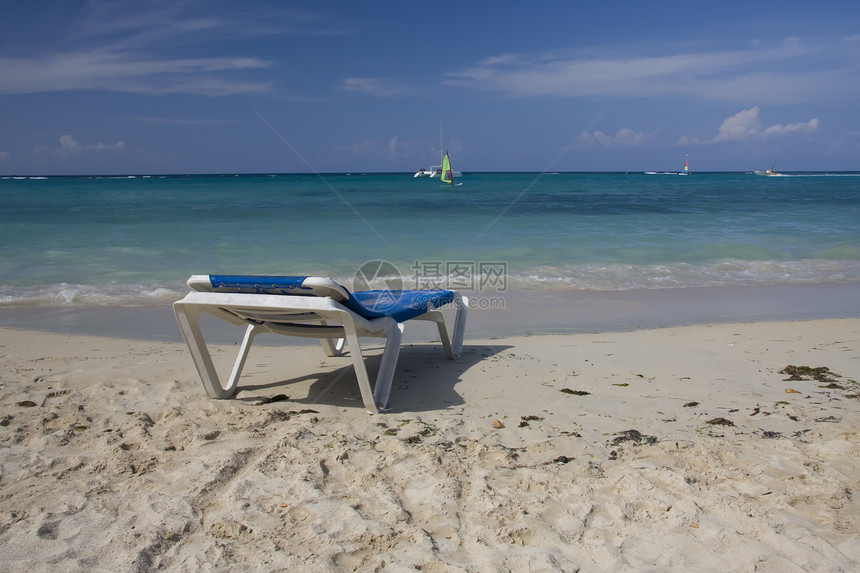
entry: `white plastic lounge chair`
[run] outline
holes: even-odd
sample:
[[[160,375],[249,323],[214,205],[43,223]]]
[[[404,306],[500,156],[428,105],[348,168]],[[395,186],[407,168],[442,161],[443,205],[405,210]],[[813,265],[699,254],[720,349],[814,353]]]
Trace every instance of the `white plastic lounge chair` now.
[[[186,283],[194,290],[173,305],[176,317],[208,396],[224,400],[233,396],[253,339],[258,333],[267,332],[303,337],[319,338],[327,356],[342,354],[344,338],[348,346],[363,402],[368,411],[375,413],[386,410],[405,323],[409,319],[428,320],[436,323],[445,353],[449,359],[458,359],[461,354],[469,300],[456,291],[444,290],[362,291],[353,293],[329,278],[296,276],[233,276],[192,275]],[[203,312],[237,325],[248,325],[227,386],[221,384],[199,324],[199,319]],[[358,337],[386,338],[375,386],[372,393]],[[438,307],[453,303],[456,309],[453,330],[450,340],[443,315]]]

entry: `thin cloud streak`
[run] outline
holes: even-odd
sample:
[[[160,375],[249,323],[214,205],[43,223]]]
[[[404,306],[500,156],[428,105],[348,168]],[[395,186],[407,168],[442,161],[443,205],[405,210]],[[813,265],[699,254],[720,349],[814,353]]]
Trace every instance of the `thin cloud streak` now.
[[[354,77],[342,80],[338,88],[343,91],[351,91],[373,96],[380,97],[390,98],[402,96],[411,96],[420,95],[420,91],[403,83],[397,81],[384,78],[368,78]]]
[[[129,55],[100,50],[57,55],[41,58],[0,58],[0,94],[8,95],[73,90],[98,90],[154,94],[181,93],[205,95],[223,95],[241,93],[259,93],[271,90],[270,84],[228,80],[212,74],[272,67],[272,63],[255,58],[139,59]]]
[[[217,118],[191,118],[169,117],[141,116],[128,116],[127,119],[149,124],[160,125],[208,126],[215,126],[234,125],[244,123],[242,120]]]
[[[600,131],[589,132],[585,131],[580,135],[580,143],[587,147],[598,145],[606,147],[615,146],[633,146],[642,145],[648,142],[654,136],[641,131],[635,131],[628,128],[622,128],[613,135],[604,133]]]
[[[197,3],[156,1],[143,4],[89,2],[63,30],[68,33],[52,39],[37,52],[0,56],[0,95],[92,90],[156,95],[185,94],[212,96],[265,93],[274,90],[269,80],[259,81],[239,73],[274,68],[273,60],[241,55],[209,56],[222,50],[208,49],[230,39],[292,34],[310,35],[317,31],[324,34],[326,23],[313,13],[301,10],[284,9],[279,12],[290,17],[265,19],[253,10],[232,6],[228,16],[200,15]],[[163,56],[166,49],[174,52],[172,56]]]
[[[760,102],[769,103],[852,97],[860,83],[856,62],[857,56],[845,53],[844,46],[837,43],[808,46],[798,38],[787,38],[778,47],[705,53],[686,53],[660,56],[597,58],[556,53],[533,57],[517,54],[504,54],[486,59],[471,67],[448,74],[447,85],[490,91],[513,97],[606,97],[629,98],[674,95],[724,101],[749,101],[751,97]],[[808,71],[797,71],[798,60],[810,62]],[[791,67],[792,71],[781,71],[785,67]]]
[[[40,146],[35,149],[36,154],[43,155],[47,154],[59,158],[65,158],[77,156],[83,153],[99,152],[120,152],[126,150],[126,145],[123,140],[113,144],[106,144],[102,142],[94,143],[80,143],[73,135],[67,134],[59,137],[58,141],[59,145],[56,147]]]
[[[228,4],[229,10],[224,16],[214,16],[218,9],[214,5],[207,15],[198,15],[200,4],[173,0],[168,2],[126,3],[89,3],[77,26],[76,41],[110,41],[115,48],[129,49],[147,47],[184,46],[210,42],[221,42],[226,39],[292,35],[336,35],[344,32],[330,29],[326,21],[314,12],[288,7],[276,9],[269,5],[264,13],[254,9],[252,5]]]

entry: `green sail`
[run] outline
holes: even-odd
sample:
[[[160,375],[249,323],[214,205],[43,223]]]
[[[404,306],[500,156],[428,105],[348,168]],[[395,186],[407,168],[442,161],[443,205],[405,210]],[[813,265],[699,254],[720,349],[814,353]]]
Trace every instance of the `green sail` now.
[[[446,183],[450,185],[453,184],[453,172],[451,166],[449,157],[447,151],[442,161],[442,166],[441,181]]]

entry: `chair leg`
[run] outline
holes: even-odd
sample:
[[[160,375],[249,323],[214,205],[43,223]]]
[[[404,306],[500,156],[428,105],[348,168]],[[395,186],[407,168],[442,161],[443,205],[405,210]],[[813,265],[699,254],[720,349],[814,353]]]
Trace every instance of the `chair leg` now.
[[[389,397],[400,349],[403,333],[405,326],[401,323],[392,322],[386,329],[386,341],[383,352],[374,390],[373,399],[379,411],[387,410]]]
[[[435,310],[422,317],[426,320],[436,323],[437,328],[441,343],[445,354],[448,359],[455,359],[452,348],[444,316],[440,311]]]
[[[320,342],[326,355],[326,356],[333,357],[342,355],[344,351],[344,344],[345,340],[342,338],[335,339],[325,338],[319,338]],[[325,325],[329,322],[324,320],[322,321],[318,321],[316,324]]]
[[[238,381],[242,371],[252,343],[255,336],[259,333],[259,329],[258,325],[250,324],[248,326],[238,355],[225,390],[235,393],[238,387]]]
[[[378,409],[375,405],[364,359],[359,343],[357,334],[353,328],[348,328],[346,334],[347,342],[352,360],[363,403],[368,412],[373,413],[377,413]]]
[[[174,310],[179,326],[191,354],[194,363],[206,391],[211,398],[222,399],[229,399],[235,394],[237,387],[237,381],[255,333],[250,326],[246,332],[241,351],[226,388],[222,386],[202,332],[199,325],[199,319],[202,311],[194,306],[186,306],[180,303],[174,303]]]
[[[462,353],[462,349],[463,345],[468,308],[468,297],[461,296],[455,299],[456,310],[455,319],[453,327],[452,356],[455,359],[459,359]]]

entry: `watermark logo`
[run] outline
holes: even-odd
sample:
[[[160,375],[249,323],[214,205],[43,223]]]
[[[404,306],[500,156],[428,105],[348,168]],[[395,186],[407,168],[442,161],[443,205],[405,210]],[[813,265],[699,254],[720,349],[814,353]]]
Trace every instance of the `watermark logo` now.
[[[412,267],[412,277],[415,289],[446,289],[476,291],[481,292],[505,292],[507,288],[507,262],[465,261],[416,260]]]
[[[357,270],[353,277],[353,289],[357,291],[366,290],[383,290],[396,291],[403,290],[403,281],[402,276],[399,271],[394,265],[387,261],[381,260],[373,260],[364,263]]]
[[[495,292],[503,292],[507,291],[507,262],[479,262],[479,291],[484,292],[491,290]]]
[[[387,261],[379,260],[372,260],[361,265],[353,276],[352,287],[353,292],[364,291],[378,291],[379,295],[369,305],[373,310],[382,311],[392,308],[400,301],[403,289],[403,279],[398,269],[392,264]]]
[[[353,292],[368,291],[375,291],[377,295],[369,306],[378,311],[384,311],[394,307],[402,300],[404,290],[447,290],[470,291],[474,293],[502,293],[507,291],[507,263],[495,261],[479,261],[457,260],[453,261],[433,260],[416,260],[412,266],[411,284],[405,283],[404,278],[397,267],[388,261],[380,260],[372,260],[361,265],[353,276],[352,285]],[[505,301],[501,296],[481,297],[470,293],[468,306],[485,309],[505,309]]]

